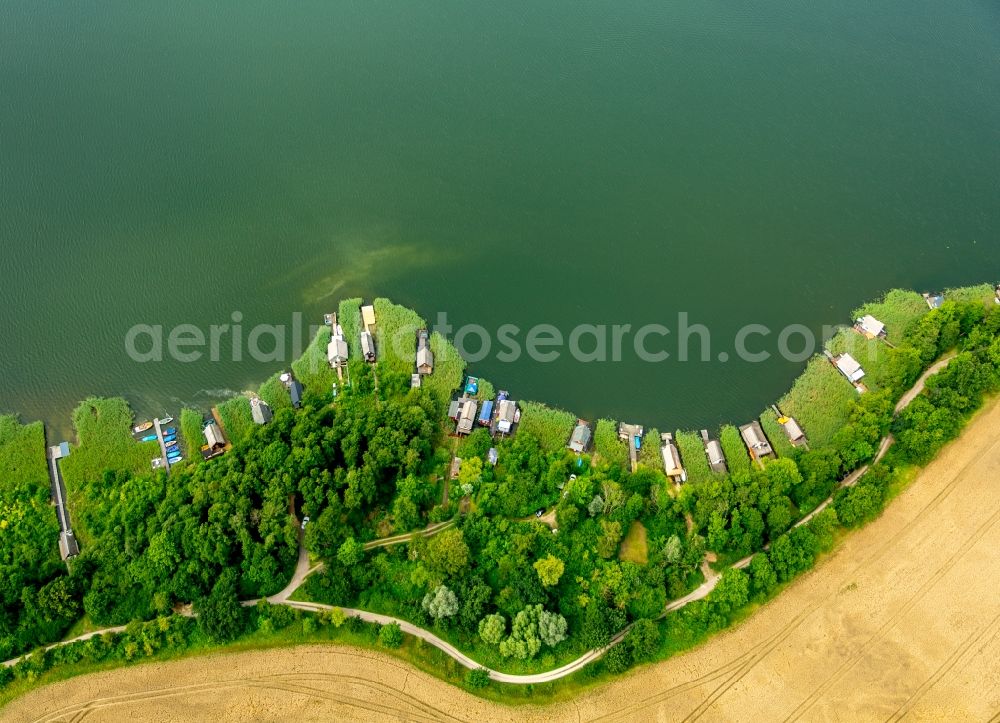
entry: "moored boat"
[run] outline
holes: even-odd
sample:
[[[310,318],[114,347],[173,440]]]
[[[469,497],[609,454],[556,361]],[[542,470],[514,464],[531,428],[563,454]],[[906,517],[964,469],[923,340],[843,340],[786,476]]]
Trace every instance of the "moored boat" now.
[[[133,432],[137,434],[144,432],[153,427],[153,422],[146,421],[134,427]]]
[[[154,434],[155,435],[148,435],[144,437],[142,437],[140,441],[145,442],[151,441],[155,441],[158,437]]]
[[[171,442],[175,440],[177,436],[173,435],[168,435],[163,438],[164,443]],[[155,439],[155,436],[152,438]]]

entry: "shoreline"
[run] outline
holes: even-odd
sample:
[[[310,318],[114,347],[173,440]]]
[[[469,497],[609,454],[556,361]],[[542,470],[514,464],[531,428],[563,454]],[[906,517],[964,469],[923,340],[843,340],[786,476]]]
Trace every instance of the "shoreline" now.
[[[94,397],[105,398],[123,398],[138,417],[153,417],[168,407],[175,406],[179,409],[187,407],[207,412],[212,408],[229,401],[246,396],[248,392],[256,392],[264,381],[253,375],[243,389],[225,387],[210,389],[201,388],[194,392],[191,399],[182,400],[175,397],[159,400],[148,400],[140,393],[129,394],[107,390],[108,397],[98,393],[86,393],[84,399]],[[40,408],[34,416],[26,417],[24,411],[12,405],[8,408],[0,408],[0,416],[14,415],[25,424],[40,422],[62,439],[71,439],[76,433],[72,420],[73,412],[83,400],[70,401],[70,396],[56,395],[65,398],[67,406],[61,414],[46,405],[44,413]],[[728,420],[755,416],[759,411],[748,410],[746,415],[734,415],[729,411],[725,412],[714,422],[707,424],[711,428],[726,424]],[[982,283],[948,289],[942,293],[961,294],[991,286],[987,281]],[[895,289],[890,289],[881,295],[864,303],[862,307],[873,303]],[[662,419],[643,422],[654,426],[661,425],[666,422]],[[288,369],[294,359],[290,359],[280,362]],[[837,327],[850,326],[847,321],[832,325]],[[631,419],[643,418],[641,415],[627,415]],[[204,396],[208,401],[198,401],[198,396]],[[704,425],[697,423],[688,428],[697,428]],[[791,376],[791,383],[798,379],[798,375]],[[322,328],[322,324],[312,324],[313,327]],[[540,401],[544,406],[550,406],[546,401]],[[596,419],[600,414],[591,415]],[[790,383],[782,388],[790,388]],[[307,340],[307,347],[312,340]],[[764,399],[763,406],[768,404]]]
[[[599,659],[610,647],[592,650],[556,670],[523,676],[493,671],[487,671],[492,679],[502,682],[520,684],[548,682],[569,675],[588,663]],[[282,595],[272,596],[272,601],[304,610],[318,611],[332,608],[318,603],[307,603],[288,601],[289,596],[301,585],[308,573],[300,575],[297,571],[292,581],[298,580],[298,584],[284,590]],[[689,603],[705,598],[711,593],[719,579],[718,573],[694,591],[670,603],[664,614],[680,608]],[[345,613],[383,624],[393,621],[403,624],[406,631],[418,636],[427,632],[402,619],[344,607]],[[924,380],[931,374],[941,369],[954,357],[946,356],[936,363],[929,366],[910,391],[902,393],[900,397],[900,407],[904,407],[917,396],[922,389]],[[831,496],[797,522],[792,529],[808,523],[832,500]],[[869,466],[865,465],[852,472],[841,481],[841,486],[849,486],[865,473]],[[881,441],[878,453],[870,464],[875,464],[888,450],[893,441],[890,434]],[[448,654],[470,669],[480,665],[462,653]],[[766,546],[761,550],[757,550],[748,557],[731,564],[730,568],[738,569],[746,567],[753,556],[767,550]],[[630,631],[630,624],[617,633],[612,639],[612,645],[622,639]],[[441,640],[429,633],[437,642],[430,641],[437,647],[451,647],[450,643]],[[300,551],[300,565],[303,557],[304,546]],[[308,567],[308,555],[305,560]]]

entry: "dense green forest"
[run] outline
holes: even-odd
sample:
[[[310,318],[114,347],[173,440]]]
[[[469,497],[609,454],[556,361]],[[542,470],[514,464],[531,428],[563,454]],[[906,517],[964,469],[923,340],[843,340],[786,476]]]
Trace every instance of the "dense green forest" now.
[[[0,603],[0,658],[5,659],[37,644],[58,640],[79,615],[79,589],[69,577],[65,566],[60,560],[57,545],[59,526],[56,515],[50,504],[50,487],[46,461],[44,432],[41,422],[22,426],[14,416],[0,416]]]
[[[134,452],[119,442],[131,423],[114,404],[89,399],[76,421],[84,448],[102,409],[117,427],[98,467],[94,454],[81,454],[68,477],[75,521],[87,542],[67,575],[54,547],[58,528],[47,502],[48,488],[40,426],[20,427],[10,418],[0,418],[0,524],[3,566],[2,651],[9,655],[59,637],[81,615],[95,627],[169,618],[180,606],[194,602],[199,633],[209,640],[229,640],[272,619],[238,604],[282,589],[293,573],[301,534],[311,555],[326,567],[309,577],[303,592],[315,601],[391,614],[435,630],[490,667],[517,672],[544,670],[606,643],[628,625],[629,633],[593,669],[612,671],[677,650],[726,625],[748,602],[764,599],[811,564],[831,544],[836,526],[855,526],[879,514],[900,468],[925,462],[958,432],[986,395],[1000,390],[1000,307],[969,299],[913,315],[875,360],[878,388],[858,396],[842,378],[850,397],[835,428],[827,425],[807,450],[780,445],[781,457],[752,464],[733,426],[720,433],[731,473],[711,474],[694,435],[677,434],[692,480],[679,487],[666,480],[657,454],[643,453],[634,473],[610,420],[600,420],[595,435],[596,459],[564,449],[574,417],[529,403],[517,434],[494,441],[484,427],[457,441],[445,412],[450,395],[435,384],[412,390],[400,355],[389,353],[375,366],[352,362],[349,383],[335,397],[326,382],[309,385],[302,409],[281,405],[268,425],[243,425],[231,451],[216,460],[178,465],[168,474],[137,469]],[[854,486],[836,491],[834,503],[805,526],[793,524],[834,492],[840,479],[873,459],[881,439],[891,431],[899,443]],[[715,553],[723,577],[710,596],[663,618],[665,605],[703,582],[701,566],[708,551]],[[934,360],[953,349],[958,356],[901,415],[893,416],[894,404]],[[366,550],[365,543],[454,518],[457,523],[432,537],[414,536],[408,544]],[[391,324],[414,325],[413,313],[397,313],[382,299],[378,311]],[[623,554],[622,539],[641,526],[634,539],[646,549]],[[190,635],[191,622],[169,622],[163,634]],[[445,482],[453,454],[463,458],[458,478]],[[754,555],[746,569],[728,569],[728,563]],[[398,630],[380,634],[380,643],[391,646]],[[810,370],[796,388],[810,387],[817,372]],[[300,376],[315,362],[302,361],[295,365]],[[354,299],[340,313],[357,314]]]

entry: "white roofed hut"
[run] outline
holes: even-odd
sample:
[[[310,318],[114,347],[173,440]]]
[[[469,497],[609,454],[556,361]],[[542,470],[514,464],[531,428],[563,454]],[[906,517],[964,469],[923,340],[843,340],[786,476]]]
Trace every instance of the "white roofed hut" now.
[[[250,400],[252,416],[254,422],[259,425],[263,425],[269,423],[273,416],[271,409],[264,401],[257,397],[255,397]]]
[[[803,446],[807,444],[807,439],[803,431],[797,421],[791,417],[783,417],[778,420],[793,446]]]
[[[673,440],[673,435],[669,433],[663,433],[661,436],[661,454],[664,464],[665,474],[676,483],[679,484],[686,481],[686,472],[682,464],[680,454]]]
[[[584,453],[589,446],[592,434],[590,428],[585,420],[578,419],[577,423],[572,432],[568,445],[567,445],[570,450],[579,454]]]
[[[717,473],[727,473],[728,469],[721,445],[718,440],[710,439],[705,445],[706,454],[708,458],[711,469]]]
[[[847,352],[835,358],[835,364],[838,370],[850,381],[854,384],[858,383],[866,375],[860,364]]]
[[[499,403],[497,410],[497,430],[504,434],[509,434],[511,431],[518,415],[517,404],[513,400],[505,399]]]
[[[417,373],[421,375],[428,375],[432,373],[434,361],[433,354],[428,346],[417,349],[416,358],[416,363]]]
[[[329,364],[333,368],[341,368],[346,367],[348,360],[348,356],[349,350],[348,345],[342,336],[336,336],[330,339],[327,349],[327,356]]]
[[[756,420],[740,427],[740,433],[747,447],[751,457],[757,461],[763,458],[773,456],[773,450],[770,443],[767,439],[759,422]]]
[[[467,399],[462,402],[457,422],[456,433],[462,435],[467,435],[471,433],[475,425],[478,406],[477,402],[473,399]]]
[[[868,339],[885,338],[887,332],[884,324],[871,315],[866,315],[856,320],[855,328]]]
[[[61,530],[58,541],[61,559],[66,560],[79,556],[79,546],[72,530]]]
[[[224,448],[226,443],[223,435],[217,424],[212,423],[206,425],[202,431],[206,439],[207,445],[212,451],[215,451]]]
[[[428,330],[422,329],[417,332],[417,341],[416,364],[417,373],[421,375],[427,375],[433,373],[434,355],[430,348]]]
[[[367,329],[366,329],[360,333],[361,352],[366,362],[371,363],[375,363],[377,359],[376,352],[375,342],[371,332]]]

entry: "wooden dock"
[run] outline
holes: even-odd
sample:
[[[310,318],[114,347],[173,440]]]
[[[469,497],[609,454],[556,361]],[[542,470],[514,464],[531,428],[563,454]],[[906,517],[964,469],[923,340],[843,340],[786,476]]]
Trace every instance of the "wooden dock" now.
[[[67,495],[64,482],[59,465],[59,461],[66,453],[67,445],[64,450],[58,445],[48,448],[46,453],[50,477],[52,500],[55,507],[60,528],[58,543],[61,557],[64,561],[77,556],[79,552],[79,546],[73,533],[67,503]]]
[[[170,467],[170,463],[167,452],[160,420],[156,418],[153,423],[161,453],[162,464],[163,468],[169,472]]]

